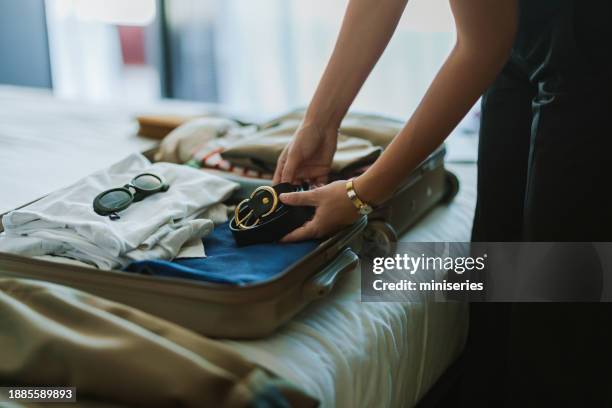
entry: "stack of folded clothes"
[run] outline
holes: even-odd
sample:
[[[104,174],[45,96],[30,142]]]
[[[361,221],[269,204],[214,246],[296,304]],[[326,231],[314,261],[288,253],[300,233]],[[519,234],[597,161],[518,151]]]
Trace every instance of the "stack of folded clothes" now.
[[[172,131],[163,141],[157,159],[178,163],[188,163],[196,167],[216,169],[248,177],[259,178],[271,178],[278,159],[283,149],[290,141],[301,122],[303,112],[297,111],[260,125],[245,125],[227,118],[215,117],[204,117],[191,120]],[[339,130],[338,147],[332,165],[332,176],[345,177],[354,176],[376,160],[384,149],[401,129],[403,124],[395,120],[377,116],[351,113],[347,116]]]
[[[0,235],[0,251],[30,256],[53,255],[71,258],[104,269],[124,267],[133,262],[150,259],[172,259],[177,256],[186,243],[196,241],[212,232],[214,224],[227,221],[227,211],[223,203],[239,185],[234,182],[184,166],[168,163],[152,164],[141,154],[133,154],[109,168],[95,173],[68,187],[55,192],[27,206],[5,215],[2,220],[5,232]],[[97,195],[105,190],[126,185],[132,178],[143,173],[150,173],[162,177],[170,187],[166,192],[152,195],[141,201],[132,203],[128,208],[122,211],[119,220],[94,213],[93,202]],[[204,257],[204,249],[200,249],[191,254],[199,258]]]

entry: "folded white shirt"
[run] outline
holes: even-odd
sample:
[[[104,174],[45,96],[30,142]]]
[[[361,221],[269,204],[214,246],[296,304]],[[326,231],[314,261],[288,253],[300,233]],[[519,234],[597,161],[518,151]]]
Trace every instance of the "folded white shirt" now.
[[[238,184],[190,167],[166,163],[151,164],[142,154],[133,154],[109,168],[95,173],[66,188],[54,192],[34,203],[5,215],[2,221],[5,231],[0,237],[0,251],[36,256],[48,254],[65,256],[94,265],[103,269],[122,267],[134,260],[155,259],[171,259],[176,256],[185,242],[212,232],[214,221],[206,217],[206,212],[229,197]],[[93,210],[93,200],[100,192],[112,188],[124,186],[140,173],[152,173],[164,178],[170,187],[166,192],[154,194],[120,212],[120,219],[115,220],[96,214]]]

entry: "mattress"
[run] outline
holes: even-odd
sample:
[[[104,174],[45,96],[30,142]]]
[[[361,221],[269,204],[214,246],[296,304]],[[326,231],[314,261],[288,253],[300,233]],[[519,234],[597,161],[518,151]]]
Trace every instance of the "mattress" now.
[[[412,303],[360,303],[360,270],[355,270],[343,280],[329,297],[311,305],[295,319],[270,338],[254,341],[225,341],[241,354],[294,383],[320,400],[325,407],[412,406],[422,397],[460,353],[466,338],[468,318],[466,306],[433,302],[426,299]],[[84,174],[106,166],[133,151],[149,147],[153,143],[134,137],[135,125],[130,119],[132,114],[146,112],[192,112],[205,110],[201,105],[162,103],[140,107],[103,106],[56,100],[47,92],[0,86],[0,142],[9,148],[0,150],[0,190],[3,194],[0,210],[8,210],[75,181]],[[450,205],[437,207],[401,240],[424,242],[439,241],[463,242],[469,240],[475,202],[475,178],[476,168],[474,164],[457,164],[449,167],[459,176],[462,185],[458,196]],[[44,164],[45,178],[40,177],[42,167],[31,164]]]
[[[270,338],[253,341],[225,341],[243,355],[298,385],[321,401],[323,407],[386,407],[413,406],[430,388],[461,352],[467,335],[468,314],[466,305],[434,302],[430,299],[421,299],[412,303],[360,303],[360,270],[354,270],[329,297],[311,305],[295,319]],[[403,237],[401,241],[426,242],[469,242],[475,203],[475,164],[449,165],[462,182],[460,193],[450,205],[438,206]]]

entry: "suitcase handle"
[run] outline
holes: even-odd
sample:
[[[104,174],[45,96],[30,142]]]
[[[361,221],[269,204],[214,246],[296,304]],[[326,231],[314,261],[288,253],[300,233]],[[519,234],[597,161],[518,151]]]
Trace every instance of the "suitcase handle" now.
[[[354,269],[359,263],[359,258],[350,248],[346,248],[336,256],[336,258],[332,261],[323,269],[305,282],[302,289],[302,294],[303,298],[309,301],[324,297],[329,294],[334,287],[336,283],[344,273]]]

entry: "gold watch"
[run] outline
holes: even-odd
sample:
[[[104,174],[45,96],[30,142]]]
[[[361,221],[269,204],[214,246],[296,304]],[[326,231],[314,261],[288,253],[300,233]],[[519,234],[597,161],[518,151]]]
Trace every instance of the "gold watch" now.
[[[368,215],[373,211],[373,207],[370,205],[364,202],[358,197],[353,185],[353,181],[352,179],[346,182],[346,189],[348,197],[353,204],[356,208],[359,213],[363,215]]]

